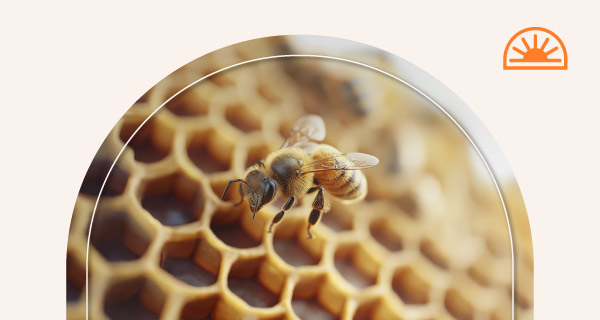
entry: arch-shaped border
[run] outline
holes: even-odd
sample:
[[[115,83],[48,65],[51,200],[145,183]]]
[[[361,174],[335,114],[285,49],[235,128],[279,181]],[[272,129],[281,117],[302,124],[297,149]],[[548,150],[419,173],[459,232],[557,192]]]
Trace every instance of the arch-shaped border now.
[[[528,222],[527,215],[524,209],[524,203],[516,182],[503,179],[501,166],[507,167],[507,161],[487,129],[461,99],[435,78],[409,62],[393,54],[365,44],[343,39],[323,36],[299,35],[267,37],[269,39],[302,40],[305,45],[290,51],[289,56],[312,56],[345,60],[374,69],[378,69],[392,78],[398,78],[414,90],[432,100],[439,106],[443,105],[442,111],[452,118],[456,124],[461,123],[464,127],[458,126],[475,146],[483,160],[493,158],[493,163],[487,168],[492,177],[500,176],[496,184],[500,197],[506,200],[505,211],[508,224],[510,240],[512,245],[514,234],[510,233],[511,226],[517,221],[524,219]],[[251,45],[255,42],[264,41],[265,37],[235,44],[213,51],[186,64],[157,83],[171,80],[177,77],[177,72],[190,63],[203,63],[207,61],[209,56],[215,56],[225,51],[243,45]],[[512,315],[515,315],[514,295],[517,290],[514,278],[520,268],[515,260],[524,253],[533,251],[530,243],[522,247],[515,245],[512,258],[513,279],[512,292],[513,296]],[[269,59],[263,53],[257,52],[239,62],[211,73],[197,77],[204,78],[221,71],[253,61]],[[514,230],[531,241],[531,233],[528,223]],[[156,104],[153,114],[176,95],[185,90],[187,86],[165,101]],[[359,45],[361,52],[356,52],[340,49]],[[381,55],[385,55],[391,63],[390,65],[380,59]],[[503,184],[507,188],[516,188],[516,193],[503,188]],[[471,137],[469,133],[477,130],[478,135]],[[509,176],[514,177],[512,170],[508,167]],[[86,292],[86,316],[87,318],[87,301],[89,296]],[[462,109],[463,113],[456,117],[458,111]],[[88,282],[86,269],[86,291]],[[115,161],[120,156],[116,154]],[[106,178],[101,188],[105,186]],[[93,222],[89,226],[91,231]],[[365,54],[365,49],[370,54]]]
[[[563,42],[560,37],[550,30],[540,27],[529,27],[519,31],[511,37],[506,46],[504,51],[503,58],[503,69],[506,70],[564,70],[568,69],[568,57],[566,48]],[[546,33],[550,35],[558,41],[564,54],[564,61],[562,66],[507,66],[507,55],[511,45],[517,37],[524,33],[529,31],[541,31]]]

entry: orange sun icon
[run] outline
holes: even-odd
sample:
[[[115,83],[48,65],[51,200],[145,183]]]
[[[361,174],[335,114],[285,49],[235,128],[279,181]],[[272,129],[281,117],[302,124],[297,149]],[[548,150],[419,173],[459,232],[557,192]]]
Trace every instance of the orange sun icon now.
[[[536,27],[521,30],[511,38],[506,47],[504,54],[504,69],[531,69],[567,69],[567,56],[566,49],[561,39],[555,34],[547,29]],[[543,43],[538,48],[538,39],[544,39]],[[522,43],[523,49],[518,41],[519,37]]]

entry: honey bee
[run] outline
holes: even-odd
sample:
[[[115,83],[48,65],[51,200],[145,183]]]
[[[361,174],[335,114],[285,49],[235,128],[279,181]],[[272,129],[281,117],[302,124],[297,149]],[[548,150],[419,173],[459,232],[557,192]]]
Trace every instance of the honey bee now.
[[[307,231],[310,238],[314,237],[310,230],[319,220],[322,214],[329,210],[330,205],[325,196],[325,192],[334,197],[352,202],[361,201],[367,194],[367,180],[361,170],[374,166],[379,162],[378,158],[371,155],[360,153],[341,153],[331,145],[315,143],[324,140],[326,133],[324,121],[319,115],[308,115],[301,118],[295,123],[289,136],[278,151],[273,152],[264,159],[248,168],[245,174],[245,179],[237,179],[229,181],[221,197],[223,201],[230,185],[239,181],[241,198],[237,205],[241,203],[246,195],[254,218],[257,212],[265,205],[280,197],[284,197],[288,199],[283,206],[281,211],[275,215],[269,228],[271,233],[273,225],[281,221],[285,214],[295,203],[299,199],[308,194],[316,193],[312,206],[312,210],[309,216]]]

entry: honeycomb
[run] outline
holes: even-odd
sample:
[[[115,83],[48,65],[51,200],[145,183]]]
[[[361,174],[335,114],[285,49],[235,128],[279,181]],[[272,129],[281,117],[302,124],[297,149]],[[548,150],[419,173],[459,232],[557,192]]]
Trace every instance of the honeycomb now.
[[[67,319],[86,319],[86,300],[90,319],[512,319],[511,249],[506,218],[499,196],[479,157],[457,127],[428,101],[392,78],[346,62],[314,58],[281,58],[245,64],[211,76],[181,92],[142,125],[158,106],[190,83],[221,68],[254,58],[295,52],[285,36],[251,41],[223,49],[185,65],[144,94],[127,112],[109,134],[92,163],[77,198],[71,224],[67,254]],[[365,152],[379,157],[381,164],[364,171],[369,183],[367,199],[351,205],[332,199],[332,208],[313,229],[314,239],[307,238],[306,229],[312,197],[303,198],[269,234],[269,224],[282,205],[282,199],[261,209],[254,221],[247,205],[233,206],[240,194],[230,191],[225,202],[219,198],[229,180],[243,177],[244,170],[280,147],[296,119],[306,114],[320,114],[328,127],[325,142],[345,152]],[[533,263],[528,223],[516,183],[510,182],[502,190],[508,202],[515,242],[515,314],[518,319],[533,318]],[[89,249],[89,295],[86,299],[86,245],[97,198]],[[117,160],[117,155],[131,137],[129,144]],[[385,56],[374,57],[385,64]]]

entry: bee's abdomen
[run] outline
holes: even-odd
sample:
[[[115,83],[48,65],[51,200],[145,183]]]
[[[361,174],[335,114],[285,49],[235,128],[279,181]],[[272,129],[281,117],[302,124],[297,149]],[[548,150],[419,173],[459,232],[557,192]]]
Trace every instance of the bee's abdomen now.
[[[365,197],[367,190],[367,181],[361,170],[340,170],[338,171],[326,171],[315,174],[315,177],[328,193],[335,197],[348,200],[361,199]]]

